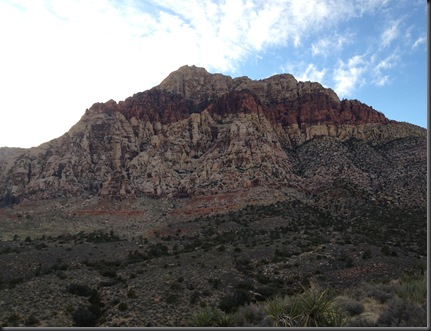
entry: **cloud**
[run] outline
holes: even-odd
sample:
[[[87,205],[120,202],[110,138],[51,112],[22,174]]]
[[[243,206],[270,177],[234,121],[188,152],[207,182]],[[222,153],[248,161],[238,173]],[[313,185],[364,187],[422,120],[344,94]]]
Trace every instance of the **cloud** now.
[[[363,56],[355,55],[346,62],[340,60],[337,67],[333,73],[333,79],[335,83],[335,90],[337,94],[341,97],[345,97],[350,95],[352,91],[361,86],[365,83],[364,75],[367,69],[368,65]]]
[[[399,27],[400,21],[390,21],[389,24],[382,33],[380,37],[381,43],[383,47],[388,47],[399,35]]]
[[[427,39],[425,36],[420,36],[420,37],[416,39],[412,46],[412,49],[415,49],[421,45],[426,43]]]
[[[394,67],[398,64],[399,60],[399,56],[396,54],[391,54],[386,57],[380,60],[376,60],[375,57],[372,57],[371,60],[372,76],[373,75],[372,83],[378,86],[383,86],[390,82],[390,78],[389,75],[383,73],[383,71],[386,71]]]
[[[342,51],[345,45],[351,43],[354,37],[354,33],[344,33],[343,35],[336,33],[328,37],[323,37],[319,39],[311,44],[311,51],[313,56],[322,56],[326,57],[331,54],[338,53]]]
[[[300,74],[295,77],[300,81],[310,81],[322,83],[326,72],[326,68],[319,70],[317,68],[314,64],[309,64],[304,71]]]
[[[0,43],[2,47],[0,66],[0,89],[4,95],[0,127],[0,145],[11,145],[11,141],[22,141],[24,129],[33,138],[29,144],[37,144],[60,135],[69,129],[92,103],[111,99],[120,100],[156,85],[172,71],[185,64],[193,64],[204,67],[211,71],[234,75],[249,58],[258,58],[269,51],[286,47],[291,51],[303,52],[305,48],[314,54],[313,64],[305,64],[296,70],[299,79],[316,80],[328,79],[328,66],[318,63],[319,56],[329,58],[334,49],[341,52],[350,41],[350,35],[337,30],[340,24],[388,6],[388,1],[366,0],[339,1],[331,0],[274,0],[270,1],[252,0],[228,0],[224,1],[206,0],[90,1],[86,0],[66,1],[16,0],[12,2],[0,2]],[[351,90],[364,76],[360,66],[352,64],[350,60],[343,59],[338,62],[336,74],[338,86],[345,91]],[[25,112],[17,126],[5,123],[15,122],[11,114]],[[343,75],[348,75],[350,71],[359,78],[349,85]],[[62,118],[53,125],[48,125],[52,131],[41,129],[49,120]],[[334,31],[319,42],[322,31]],[[291,54],[286,54],[282,62],[291,61]]]

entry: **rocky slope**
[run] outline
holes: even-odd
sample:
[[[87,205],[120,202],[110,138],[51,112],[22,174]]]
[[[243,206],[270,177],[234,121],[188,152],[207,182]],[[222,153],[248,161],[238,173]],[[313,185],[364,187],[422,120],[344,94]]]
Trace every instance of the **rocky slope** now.
[[[48,199],[58,197],[97,196],[113,198],[138,197],[198,197],[203,195],[244,194],[246,200],[250,200],[250,192],[263,189],[280,193],[284,196],[311,200],[318,204],[331,205],[333,199],[352,200],[380,200],[390,203],[423,204],[426,196],[426,130],[413,125],[389,120],[383,114],[356,100],[340,100],[335,92],[317,83],[297,81],[292,75],[284,74],[257,81],[245,77],[233,78],[219,74],[211,74],[202,68],[184,66],[169,75],[160,85],[119,102],[96,103],[84,113],[80,121],[61,137],[31,149],[0,149],[0,207],[28,200]]]

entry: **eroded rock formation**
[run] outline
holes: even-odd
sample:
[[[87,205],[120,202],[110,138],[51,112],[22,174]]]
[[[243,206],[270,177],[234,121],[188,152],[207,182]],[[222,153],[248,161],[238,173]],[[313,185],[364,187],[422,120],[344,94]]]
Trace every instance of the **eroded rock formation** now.
[[[285,192],[300,192],[313,195],[326,190],[352,185],[376,199],[391,180],[391,169],[397,168],[407,190],[416,182],[409,182],[410,170],[401,170],[405,153],[414,153],[413,159],[426,183],[426,130],[413,125],[389,120],[383,114],[356,100],[340,100],[335,92],[317,83],[297,81],[292,75],[284,74],[257,81],[245,77],[233,78],[219,74],[211,74],[202,68],[184,66],[169,75],[160,85],[119,102],[96,103],[84,113],[80,121],[61,137],[31,149],[0,149],[0,199],[2,206],[28,199],[43,199],[66,196],[93,195],[124,198],[130,196],[178,197],[222,193],[267,186]],[[408,146],[394,154],[395,145],[387,150],[385,146],[395,141],[404,142],[408,140]],[[351,141],[360,141],[354,149]]]

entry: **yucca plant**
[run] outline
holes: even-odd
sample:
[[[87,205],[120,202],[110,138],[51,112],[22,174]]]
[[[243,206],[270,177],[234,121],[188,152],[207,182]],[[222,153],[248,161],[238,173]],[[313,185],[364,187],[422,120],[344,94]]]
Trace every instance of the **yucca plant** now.
[[[208,307],[197,312],[190,318],[189,322],[189,326],[200,327],[228,327],[235,326],[237,319],[236,314],[227,314],[217,309],[212,307]]]
[[[288,311],[288,306],[289,304],[288,299],[277,296],[269,301],[264,305],[263,310],[267,316],[265,319],[270,319],[275,327],[289,327],[295,325],[295,321],[289,316]]]
[[[198,327],[209,327],[214,326],[214,321],[215,309],[211,308],[206,308],[196,312],[196,313],[192,315],[189,321],[189,325],[191,326]]]
[[[214,326],[221,327],[231,327],[236,326],[237,321],[237,317],[236,314],[228,314],[223,312],[219,312],[218,310],[218,313],[214,315]]]
[[[329,295],[328,290],[319,291],[313,284],[309,288],[305,288],[303,293],[294,297],[289,308],[288,314],[293,321],[295,321],[297,326],[308,327],[330,327],[343,326],[347,319],[340,309],[336,306],[333,298]]]

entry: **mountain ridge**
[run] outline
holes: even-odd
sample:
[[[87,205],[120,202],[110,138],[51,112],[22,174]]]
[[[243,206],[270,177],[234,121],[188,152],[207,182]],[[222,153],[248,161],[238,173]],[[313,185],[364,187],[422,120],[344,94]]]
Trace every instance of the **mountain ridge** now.
[[[426,140],[426,129],[409,124],[389,120],[381,113],[357,100],[340,100],[333,90],[325,88],[320,83],[298,82],[291,74],[283,74],[256,81],[245,77],[233,78],[219,74],[210,74],[203,68],[184,66],[167,76],[159,85],[117,103],[113,100],[93,104],[76,124],[64,135],[34,148],[10,152],[0,151],[0,201],[3,206],[25,199],[35,200],[63,196],[77,196],[84,194],[124,198],[128,196],[177,197],[224,193],[261,186],[283,191],[288,188],[298,190],[309,180],[297,174],[298,162],[294,152],[305,143],[314,139],[334,138],[338,143],[352,139],[359,139],[373,146],[380,146],[393,140],[414,137]]]

